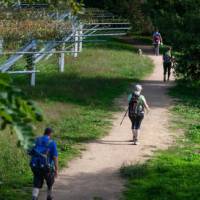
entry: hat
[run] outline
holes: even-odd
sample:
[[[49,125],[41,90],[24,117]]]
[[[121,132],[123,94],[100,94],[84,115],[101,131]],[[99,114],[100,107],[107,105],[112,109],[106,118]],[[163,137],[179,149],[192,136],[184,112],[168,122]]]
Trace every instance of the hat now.
[[[140,84],[136,84],[134,88],[134,91],[139,92],[143,91],[142,90],[142,86]]]

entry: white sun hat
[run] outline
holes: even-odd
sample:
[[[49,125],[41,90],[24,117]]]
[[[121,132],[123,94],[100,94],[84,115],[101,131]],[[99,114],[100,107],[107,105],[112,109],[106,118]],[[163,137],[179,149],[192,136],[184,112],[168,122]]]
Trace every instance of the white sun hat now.
[[[142,90],[142,86],[140,84],[136,84],[134,89],[134,93],[137,95],[141,95],[140,94]]]

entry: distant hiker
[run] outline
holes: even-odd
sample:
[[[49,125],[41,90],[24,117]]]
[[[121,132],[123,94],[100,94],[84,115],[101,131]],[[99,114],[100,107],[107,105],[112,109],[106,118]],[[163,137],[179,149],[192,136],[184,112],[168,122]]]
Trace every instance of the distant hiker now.
[[[166,49],[168,50],[163,54],[163,65],[164,75],[163,80],[165,83],[166,79],[166,74],[167,76],[167,80],[169,81],[171,73],[172,63],[173,60],[171,52],[171,47],[170,47]]]
[[[159,55],[159,50],[160,46],[162,43],[162,39],[161,34],[160,34],[158,29],[156,29],[156,30],[153,34],[153,39],[154,51],[155,55],[159,56],[157,55]]]
[[[137,145],[138,143],[138,137],[141,124],[142,121],[144,117],[145,109],[148,111],[149,111],[149,107],[144,96],[142,94],[141,96],[142,86],[138,84],[136,85],[135,85],[133,93],[128,96],[128,100],[129,104],[128,111],[129,117],[131,121],[132,125],[133,140],[133,144]]]
[[[143,53],[142,49],[139,48],[138,50],[138,54],[141,56]]]
[[[52,194],[52,189],[54,182],[56,176],[57,178],[58,170],[58,155],[56,143],[51,139],[52,132],[52,128],[46,128],[43,136],[36,138],[35,145],[31,150],[29,153],[31,156],[30,166],[32,170],[33,174],[33,183],[32,200],[38,200],[39,193],[39,189],[42,188],[44,180],[46,181],[47,187],[47,200],[51,200],[53,199]]]

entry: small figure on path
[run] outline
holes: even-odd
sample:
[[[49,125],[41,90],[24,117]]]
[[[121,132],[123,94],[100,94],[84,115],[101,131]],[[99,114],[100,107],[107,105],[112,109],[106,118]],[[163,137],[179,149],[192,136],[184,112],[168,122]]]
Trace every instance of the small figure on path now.
[[[162,43],[162,39],[161,34],[160,34],[158,29],[156,29],[156,30],[153,34],[153,39],[154,51],[155,55],[159,56],[159,50],[160,46]]]
[[[133,144],[136,145],[138,144],[138,137],[141,124],[144,117],[145,109],[148,111],[149,111],[149,107],[144,96],[142,94],[141,96],[142,86],[138,84],[136,85],[135,85],[133,93],[128,96],[128,103],[129,101],[128,111],[129,119],[131,120],[132,126],[133,140]]]
[[[139,48],[138,51],[138,53],[140,56],[144,54],[143,53],[142,49]]]
[[[30,166],[32,170],[33,174],[33,183],[32,200],[38,200],[39,193],[39,189],[41,189],[43,185],[44,180],[46,181],[47,187],[47,200],[52,200],[53,198],[52,193],[52,189],[56,176],[57,178],[58,170],[58,155],[56,143],[51,139],[52,132],[53,132],[51,128],[46,128],[43,136],[36,138],[35,145],[28,154],[32,156],[31,157]]]
[[[166,74],[167,76],[167,80],[169,81],[171,73],[172,63],[173,60],[171,52],[172,48],[170,47],[168,47],[167,50],[163,55],[163,66],[164,74],[163,81],[166,82]]]

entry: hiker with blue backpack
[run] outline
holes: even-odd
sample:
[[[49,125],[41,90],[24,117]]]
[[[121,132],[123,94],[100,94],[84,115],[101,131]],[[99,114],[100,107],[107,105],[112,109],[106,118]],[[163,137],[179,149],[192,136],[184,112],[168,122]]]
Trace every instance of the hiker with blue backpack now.
[[[162,42],[163,43],[161,34],[160,34],[158,29],[156,29],[156,30],[153,34],[153,39],[154,51],[155,55],[159,56],[159,50],[161,44],[162,46]]]
[[[33,173],[33,183],[32,200],[38,200],[39,192],[43,185],[44,180],[46,181],[47,187],[47,200],[52,200],[53,198],[52,193],[52,189],[56,176],[57,178],[58,170],[58,155],[56,143],[51,139],[52,133],[53,132],[51,128],[46,128],[43,136],[36,138],[35,144],[34,146],[29,153],[31,157],[30,166]]]
[[[167,81],[169,81],[171,73],[171,71],[173,60],[172,54],[171,52],[172,48],[170,47],[168,47],[167,50],[163,55],[163,68],[164,74],[163,81],[166,82],[166,74],[167,76]]]
[[[141,124],[143,119],[144,119],[145,109],[148,111],[149,111],[149,107],[144,96],[142,94],[141,96],[142,86],[138,84],[136,85],[135,85],[133,93],[128,96],[128,104],[129,102],[128,110],[128,114],[129,118],[131,121],[132,125],[133,143],[135,145],[139,144],[138,143],[138,137],[140,129]]]

